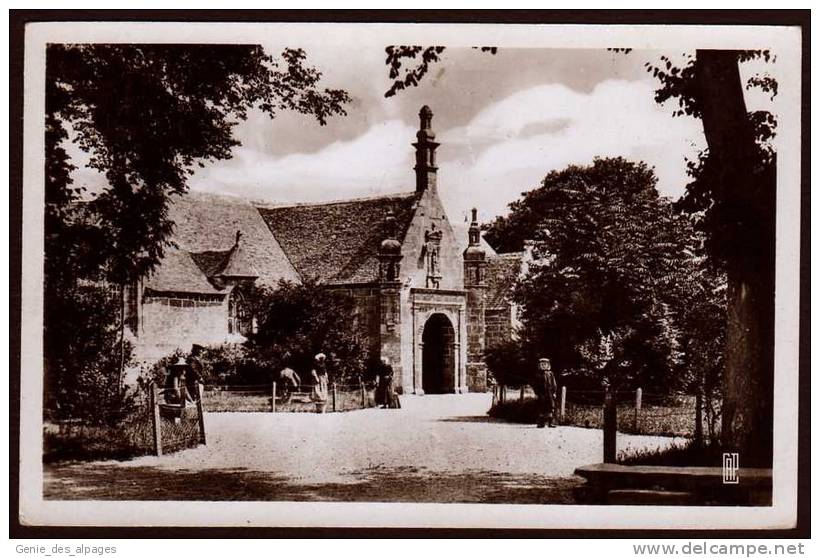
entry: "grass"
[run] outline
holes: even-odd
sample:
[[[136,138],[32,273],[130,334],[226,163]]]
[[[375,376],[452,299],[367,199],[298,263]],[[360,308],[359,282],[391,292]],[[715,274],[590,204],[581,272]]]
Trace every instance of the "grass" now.
[[[617,456],[618,463],[628,465],[679,466],[722,467],[722,448],[717,444],[707,444],[700,446],[696,445],[693,440],[687,440],[683,442],[673,444],[667,448],[633,449],[620,452]]]
[[[148,410],[144,408],[123,422],[113,426],[87,425],[79,423],[46,423],[43,436],[43,462],[105,460],[125,460],[144,455],[149,455],[155,453],[153,426]],[[161,417],[161,440],[164,454],[196,446],[199,442],[199,422],[195,407],[189,407],[178,423]]]
[[[695,426],[695,411],[693,398],[683,398],[678,401],[673,401],[665,405],[644,405],[636,421],[636,415],[633,405],[618,405],[618,430],[623,433],[647,435],[678,436],[693,436]],[[523,424],[532,424],[536,422],[539,412],[538,401],[533,398],[524,398],[495,404],[488,412],[489,416]],[[563,425],[600,429],[603,428],[603,417],[602,406],[567,402],[563,419],[558,422]]]
[[[205,392],[203,403],[205,412],[271,412],[271,395],[257,390],[214,390]],[[365,391],[365,407],[362,406],[361,393],[358,389],[348,390],[338,389],[336,393],[336,412],[355,410],[374,406],[373,394],[372,390]],[[306,393],[295,394],[289,401],[283,401],[281,397],[277,397],[276,412],[316,412],[316,406]],[[326,412],[333,412],[333,405],[332,396],[330,396],[327,403]]]
[[[43,438],[43,462],[48,463],[67,460],[129,459],[134,457],[153,453],[153,431],[150,419],[146,416],[139,416],[116,426],[98,426],[76,425],[66,426],[46,425]]]

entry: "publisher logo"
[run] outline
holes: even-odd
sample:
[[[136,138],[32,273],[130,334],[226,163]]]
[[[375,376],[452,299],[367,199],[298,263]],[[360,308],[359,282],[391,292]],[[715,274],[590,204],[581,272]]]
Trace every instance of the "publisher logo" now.
[[[739,465],[739,458],[738,453],[724,453],[722,462],[723,464],[723,475],[722,479],[724,484],[739,484],[739,479],[738,473]]]

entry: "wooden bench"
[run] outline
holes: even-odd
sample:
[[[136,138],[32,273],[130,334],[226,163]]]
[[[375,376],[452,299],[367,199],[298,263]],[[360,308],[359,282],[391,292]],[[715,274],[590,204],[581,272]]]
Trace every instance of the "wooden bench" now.
[[[586,503],[635,505],[642,504],[669,505],[699,505],[720,504],[771,506],[772,488],[772,469],[738,468],[738,484],[724,484],[722,468],[716,467],[687,467],[624,465],[601,463],[576,468],[575,474],[585,478],[587,483],[577,494],[578,498]]]

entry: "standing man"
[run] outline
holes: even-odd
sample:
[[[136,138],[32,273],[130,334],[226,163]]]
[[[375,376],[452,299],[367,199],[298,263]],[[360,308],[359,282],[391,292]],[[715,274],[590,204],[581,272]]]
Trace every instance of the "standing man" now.
[[[546,358],[540,358],[538,362],[538,368],[537,387],[539,404],[539,414],[537,428],[544,428],[547,423],[551,429],[555,427],[554,422],[554,413],[557,385],[554,374],[552,373],[550,361]]]
[[[199,391],[198,384],[203,382],[204,372],[204,368],[201,359],[204,347],[198,344],[194,344],[187,360],[186,387],[190,398],[196,401],[199,397]]]

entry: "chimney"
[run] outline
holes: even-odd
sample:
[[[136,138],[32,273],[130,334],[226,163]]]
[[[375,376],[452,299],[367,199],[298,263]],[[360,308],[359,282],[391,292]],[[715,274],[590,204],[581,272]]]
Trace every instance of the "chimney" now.
[[[419,113],[420,121],[420,128],[416,135],[418,141],[412,145],[416,148],[416,164],[414,168],[416,175],[416,192],[422,192],[430,188],[435,189],[437,184],[437,169],[435,155],[435,150],[440,144],[435,141],[435,134],[432,130],[431,125],[433,113],[429,106],[425,105],[421,109]]]

